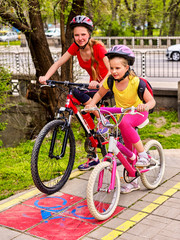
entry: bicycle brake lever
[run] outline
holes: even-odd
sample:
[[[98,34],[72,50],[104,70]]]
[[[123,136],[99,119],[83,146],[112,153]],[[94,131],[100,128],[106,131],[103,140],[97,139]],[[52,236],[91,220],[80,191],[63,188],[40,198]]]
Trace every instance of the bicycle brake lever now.
[[[45,85],[41,85],[40,88],[47,87],[52,87],[50,85],[44,84]]]
[[[139,112],[134,113],[137,114],[138,114],[144,117],[144,115]]]
[[[84,109],[86,108],[82,109],[81,108],[81,112],[86,111],[86,112],[93,111],[99,111],[99,109],[95,107],[94,108]]]

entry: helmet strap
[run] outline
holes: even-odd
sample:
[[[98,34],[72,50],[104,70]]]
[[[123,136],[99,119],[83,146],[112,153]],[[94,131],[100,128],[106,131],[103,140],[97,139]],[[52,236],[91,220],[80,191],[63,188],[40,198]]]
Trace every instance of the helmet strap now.
[[[121,79],[114,79],[115,81],[120,82],[126,78],[128,75],[129,77],[129,70],[128,70]]]
[[[90,38],[91,40],[91,35],[88,39],[87,43],[83,46],[79,46],[74,39],[74,43],[80,48],[78,49],[86,49],[84,48],[88,45]]]

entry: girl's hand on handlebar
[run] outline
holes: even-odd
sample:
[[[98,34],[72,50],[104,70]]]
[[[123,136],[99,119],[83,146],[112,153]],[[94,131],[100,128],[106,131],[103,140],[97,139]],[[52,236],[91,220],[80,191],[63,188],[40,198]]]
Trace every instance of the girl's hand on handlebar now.
[[[40,76],[39,78],[39,82],[44,85],[47,85],[46,80],[49,80],[44,76]]]
[[[85,110],[92,109],[93,108],[97,108],[97,106],[95,105],[91,105],[89,104],[85,106],[84,109]],[[92,112],[94,111],[89,111]]]
[[[148,108],[147,104],[140,104],[137,106],[137,110],[138,112],[149,111],[149,106]]]
[[[95,81],[91,81],[89,84],[89,87],[87,88],[91,89],[95,89],[100,88],[96,86],[99,86],[99,82]]]

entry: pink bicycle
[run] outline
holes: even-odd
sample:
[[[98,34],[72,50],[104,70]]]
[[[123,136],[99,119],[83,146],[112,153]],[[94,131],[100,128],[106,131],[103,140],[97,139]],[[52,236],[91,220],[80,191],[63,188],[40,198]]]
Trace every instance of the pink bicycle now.
[[[110,123],[105,125],[110,129],[109,139],[109,143],[108,152],[99,164],[95,167],[90,176],[87,187],[87,202],[90,213],[98,220],[104,220],[108,218],[112,215],[116,208],[118,204],[120,196],[120,179],[117,168],[117,158],[121,162],[124,167],[123,177],[125,182],[129,183],[135,179],[139,176],[144,186],[148,189],[153,189],[157,187],[162,180],[164,174],[165,168],[165,159],[162,146],[159,142],[155,140],[151,140],[145,144],[145,149],[150,159],[150,166],[146,167],[137,168],[135,165],[137,160],[137,153],[135,148],[133,152],[128,149],[121,143],[117,139],[118,126],[124,114],[141,114],[133,107],[125,109],[121,108],[111,107],[103,107],[99,110],[98,108],[88,109],[88,111],[97,110],[102,114],[107,115],[111,117]],[[149,121],[148,118],[144,123],[137,127],[142,129]],[[118,121],[116,114],[121,114]],[[102,118],[101,120],[104,126]]]

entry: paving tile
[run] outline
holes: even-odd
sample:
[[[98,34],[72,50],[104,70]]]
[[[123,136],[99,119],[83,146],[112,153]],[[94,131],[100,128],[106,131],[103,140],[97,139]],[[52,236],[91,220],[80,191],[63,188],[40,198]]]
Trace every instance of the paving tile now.
[[[146,190],[140,190],[142,189],[135,191],[134,191],[130,193],[126,194],[120,194],[119,205],[126,208],[130,207],[130,206],[143,197],[147,194],[148,194],[149,191],[145,189]]]
[[[67,216],[72,217],[76,219],[82,220],[86,222],[88,222],[94,224],[100,225],[109,220],[119,213],[119,212],[123,210],[124,208],[117,206],[117,207],[112,215],[109,219],[103,221],[99,221],[93,217],[90,213],[87,205],[87,201],[85,200],[83,201],[82,201],[73,206],[63,213],[62,214],[63,216]]]
[[[150,240],[171,240],[169,239],[173,240],[177,240],[177,238],[173,238],[171,235],[171,238],[168,237],[164,235],[159,234],[157,235]],[[178,239],[179,239],[179,238],[178,237]]]
[[[169,207],[163,205],[161,206],[152,213],[155,215],[161,216],[163,217],[173,219],[177,219],[177,221],[180,217],[180,210],[175,208]]]
[[[137,211],[148,212],[150,211],[151,213],[153,210],[153,208],[156,208],[160,206],[157,204],[150,203],[145,201],[139,200],[141,201],[136,202],[135,204],[131,206],[131,209],[133,209]]]
[[[165,237],[169,237],[167,238],[172,239],[175,240],[173,239],[179,240],[180,238],[179,228],[180,230],[179,226],[179,222],[178,224],[178,228],[177,226],[176,229],[174,228],[170,229],[169,228],[167,229],[163,229],[160,234],[161,235]],[[175,229],[176,231],[173,230]]]
[[[177,192],[171,197],[176,198],[180,199],[180,191]]]
[[[85,237],[83,237],[78,240],[92,240],[96,238],[92,238],[92,237],[91,238],[85,236]],[[97,239],[97,238],[96,239]]]
[[[12,240],[37,240],[37,237],[33,237],[32,235],[22,234],[17,237]]]
[[[126,209],[118,214],[117,218],[124,219],[124,220],[128,220],[132,217],[136,215],[139,211],[133,210],[129,208],[127,209]]]
[[[71,218],[58,215],[60,216],[53,217],[47,221],[40,224],[34,227],[30,230],[27,232],[35,236],[44,238],[50,240],[63,240],[67,239],[76,240],[86,234],[98,226],[96,225],[90,224],[86,222]]]
[[[150,202],[151,203],[159,197],[162,195],[159,194],[150,193],[148,194],[141,199],[143,201]]]
[[[171,179],[171,180],[176,182],[180,182],[180,173],[178,174]]]
[[[164,176],[166,180],[168,180],[174,177],[175,175],[179,173],[180,169],[180,168],[179,168],[175,166],[168,166],[166,163],[166,166]],[[171,157],[169,161],[172,161]]]
[[[177,181],[173,181],[173,177],[172,179],[167,181],[161,185],[161,186],[169,189],[174,187],[176,185]]]
[[[128,233],[133,234],[137,236],[151,239],[152,238],[157,235],[158,235],[161,230],[157,227],[159,226],[156,227],[142,223],[144,222],[142,221],[136,225],[128,231]]]
[[[82,179],[74,178],[76,179],[69,180],[61,190],[62,193],[66,193],[72,195],[78,196],[79,197],[86,198],[87,181],[83,179]]]
[[[178,209],[180,210],[180,199],[173,197],[175,198],[169,198],[168,201],[164,202],[163,205],[164,206],[165,206]]]
[[[169,191],[169,188],[162,185],[152,191],[152,193],[161,195],[164,194],[168,189]]]
[[[147,215],[147,219],[149,219],[155,222],[167,224],[170,224],[172,220],[168,218],[166,218],[159,216],[153,214],[155,213],[152,214],[148,216]]]
[[[178,236],[180,237],[180,221],[179,221],[173,220],[175,221],[171,221],[171,223],[167,225],[166,230],[171,232],[175,232],[177,235]]]
[[[83,179],[88,181],[89,178],[91,173],[92,173],[92,170],[88,171],[84,173],[83,174],[78,176],[79,179]]]
[[[137,236],[133,234],[130,234],[129,232],[125,232],[127,233],[124,233],[120,236],[117,238],[115,239],[118,240],[132,240],[130,239],[135,240],[149,240],[149,238],[141,236]]]
[[[147,225],[153,227],[161,229],[165,228],[167,225],[167,223],[158,222],[156,218],[156,221],[153,220],[155,219],[149,218],[149,216],[145,218],[144,218],[142,222],[142,223]]]
[[[117,228],[119,226],[126,221],[126,220],[118,218],[117,216],[116,218],[114,218],[109,221],[102,226],[107,227],[113,229]]]
[[[22,233],[13,230],[11,229],[10,229],[3,227],[0,226],[0,239],[3,240],[10,240],[20,235]]]
[[[0,224],[4,225],[5,226],[23,231],[37,224],[43,220],[41,211],[32,207],[26,206],[21,205],[23,204],[19,204],[5,211],[0,213]],[[46,215],[47,217],[47,214]]]
[[[106,228],[102,226],[98,228],[87,235],[87,237],[91,238],[92,239],[98,239],[98,240],[110,233],[112,230],[113,229]],[[119,232],[118,230],[117,233]]]

